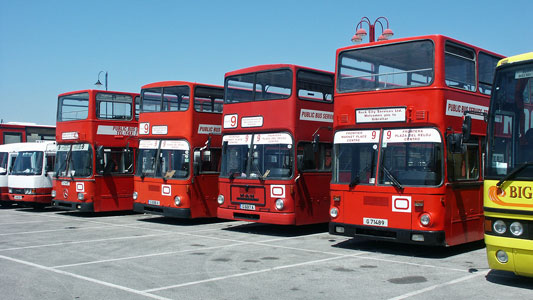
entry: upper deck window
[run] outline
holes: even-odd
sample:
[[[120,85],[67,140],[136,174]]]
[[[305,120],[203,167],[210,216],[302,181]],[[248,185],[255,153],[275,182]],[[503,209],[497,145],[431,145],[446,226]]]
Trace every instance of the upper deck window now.
[[[495,71],[497,63],[502,58],[497,57],[481,52],[478,54],[479,60],[479,91],[484,94],[490,95],[492,90],[492,84]]]
[[[473,92],[476,91],[476,77],[475,54],[474,50],[449,43],[447,43],[445,47],[445,77],[446,85],[450,87],[462,89]]]
[[[227,77],[225,81],[225,103],[237,103],[244,102],[268,100],[285,99],[289,98],[292,92],[292,84],[293,72],[288,69],[281,69],[248,74],[238,75]]]
[[[96,109],[97,107],[96,115],[98,119],[111,120],[132,120],[132,110],[133,100],[132,96],[119,94],[99,93],[96,96]]]
[[[89,93],[82,93],[78,94],[73,94],[60,97],[59,96],[58,105],[57,121],[59,122],[63,121],[82,120],[88,118],[89,97]]]
[[[434,44],[428,40],[418,41],[394,44],[388,44],[374,47],[360,48],[341,52],[338,61],[338,76],[337,89],[340,93],[349,92],[370,91],[374,90],[426,86],[432,83],[434,76]]]
[[[297,83],[298,97],[303,100],[317,101],[321,102],[332,103],[333,101],[333,92],[334,78],[332,74],[321,73],[312,71],[302,70],[297,71]]]
[[[141,107],[141,112],[177,111],[186,111],[189,106],[189,100],[190,90],[188,86],[174,86],[176,87],[150,88],[142,90]]]
[[[194,97],[194,107],[197,112],[201,112],[222,113],[223,106],[224,90],[220,88],[204,87],[200,86],[195,88]]]

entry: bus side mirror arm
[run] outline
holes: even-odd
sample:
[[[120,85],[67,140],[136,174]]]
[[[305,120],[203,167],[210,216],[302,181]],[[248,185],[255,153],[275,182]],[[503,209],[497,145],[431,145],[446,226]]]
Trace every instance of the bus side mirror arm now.
[[[319,146],[320,134],[318,134],[318,131],[322,129],[326,129],[329,131],[333,130],[332,129],[332,127],[326,126],[322,126],[324,127],[320,127],[313,133],[312,137],[313,137],[312,147],[313,145],[313,150],[315,153],[318,152],[319,148],[317,147]]]

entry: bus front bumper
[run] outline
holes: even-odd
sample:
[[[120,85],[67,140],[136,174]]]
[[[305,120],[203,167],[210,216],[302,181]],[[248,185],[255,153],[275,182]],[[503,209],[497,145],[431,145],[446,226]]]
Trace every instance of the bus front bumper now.
[[[217,217],[222,219],[235,220],[263,223],[267,224],[288,225],[298,225],[296,221],[296,217],[295,213],[268,212],[258,211],[239,210],[217,207]]]
[[[39,204],[50,205],[51,203],[51,195],[49,194],[9,194],[10,200],[14,203],[31,205],[32,204]]]
[[[92,202],[87,203],[75,202],[63,201],[57,200],[53,200],[52,202],[52,206],[55,207],[62,209],[70,210],[74,210],[82,212],[94,212],[94,206]]]
[[[191,212],[189,208],[175,208],[160,206],[133,202],[133,209],[135,212],[151,214],[161,215],[165,217],[178,218],[191,218]]]
[[[376,240],[380,240],[403,243],[410,244],[420,244],[432,246],[446,246],[445,239],[445,231],[421,231],[378,227],[347,224],[330,222],[329,225],[329,233],[335,235],[340,235],[350,237],[362,237]]]
[[[485,234],[485,239],[488,262],[491,269],[507,271],[513,272],[517,275],[533,277],[533,240],[521,239],[489,235]],[[497,259],[497,251],[504,251],[507,256],[508,260],[505,264],[501,262]]]

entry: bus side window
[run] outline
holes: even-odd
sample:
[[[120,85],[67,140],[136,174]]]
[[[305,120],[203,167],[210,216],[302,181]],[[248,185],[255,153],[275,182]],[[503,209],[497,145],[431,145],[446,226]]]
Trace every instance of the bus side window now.
[[[329,171],[331,170],[332,154],[332,145],[328,143],[319,143],[319,150],[315,152],[313,149],[313,146],[311,142],[300,142],[298,145],[297,152],[298,162],[302,163],[302,165],[297,167],[301,170],[305,172],[316,172]]]
[[[200,151],[197,150],[196,149],[194,159],[199,159],[200,174],[207,173],[215,173],[219,172],[221,153],[221,148],[212,148],[209,150]]]

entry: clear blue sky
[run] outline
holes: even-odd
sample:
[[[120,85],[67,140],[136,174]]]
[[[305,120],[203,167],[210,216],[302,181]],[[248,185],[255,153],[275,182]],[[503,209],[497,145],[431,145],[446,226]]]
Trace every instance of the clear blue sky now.
[[[505,7],[505,1],[455,1],[373,1],[345,0],[299,1],[282,0],[256,1],[252,0],[238,1],[148,1],[132,0],[122,1],[102,0],[78,1],[34,0],[28,1],[0,0],[0,118],[6,122],[13,121],[55,124],[57,94],[69,91],[93,88],[100,70],[109,71],[109,90],[139,92],[142,85],[162,80],[183,80],[222,85],[225,72],[255,65],[273,63],[290,63],[334,71],[336,49],[350,44],[357,23],[364,15],[373,20],[380,16],[387,16],[396,38],[432,34],[443,34],[506,56],[533,51],[532,0],[507,1],[513,5]]]

